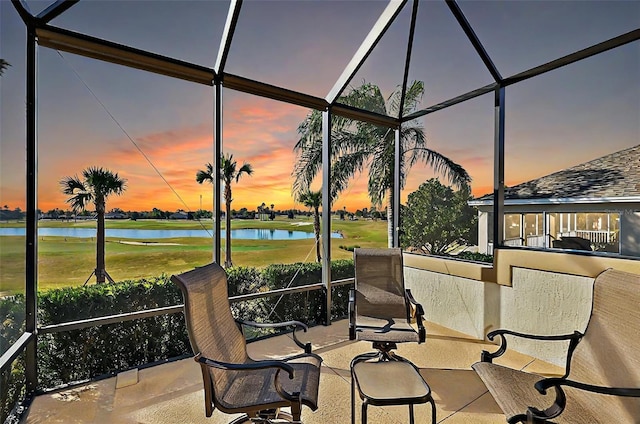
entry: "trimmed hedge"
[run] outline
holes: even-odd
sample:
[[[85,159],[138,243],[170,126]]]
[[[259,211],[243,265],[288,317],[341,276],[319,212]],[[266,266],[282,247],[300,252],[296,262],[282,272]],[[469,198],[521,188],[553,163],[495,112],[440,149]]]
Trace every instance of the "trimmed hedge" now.
[[[187,335],[183,314],[178,313],[58,333],[39,335],[38,343],[39,388],[52,388],[60,385],[116,373],[120,371],[181,356],[192,354]],[[40,326],[44,326],[85,319],[175,305],[183,303],[182,294],[166,274],[158,277],[117,283],[55,289],[38,294],[38,317]],[[324,322],[325,300],[324,289],[283,296],[275,296],[249,301],[233,303],[232,308],[236,318],[258,321],[277,321],[300,320],[311,326]],[[235,267],[227,270],[230,296],[298,286],[320,282],[322,273],[321,264],[298,263],[289,265],[272,265],[262,269]],[[332,288],[332,320],[347,316],[349,285]],[[349,278],[354,276],[353,263],[350,259],[332,262],[332,280]],[[22,332],[21,325],[15,321],[1,327],[2,343],[8,347],[16,340],[9,333],[19,337]],[[24,298],[18,297],[0,299],[0,312],[24,310]],[[3,399],[3,419],[7,408],[15,402]],[[252,333],[251,336],[262,336],[269,333]]]

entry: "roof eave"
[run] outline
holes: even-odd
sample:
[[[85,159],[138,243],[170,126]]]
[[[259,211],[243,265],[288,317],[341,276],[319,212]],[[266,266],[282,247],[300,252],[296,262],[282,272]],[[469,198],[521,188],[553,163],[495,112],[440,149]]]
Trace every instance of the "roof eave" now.
[[[590,197],[568,198],[555,198],[533,199],[507,199],[503,202],[505,206],[514,205],[545,205],[568,204],[587,204],[610,203],[636,203],[640,202],[640,196],[628,196],[624,197]],[[493,206],[493,199],[490,200],[473,200],[467,203],[471,206]]]

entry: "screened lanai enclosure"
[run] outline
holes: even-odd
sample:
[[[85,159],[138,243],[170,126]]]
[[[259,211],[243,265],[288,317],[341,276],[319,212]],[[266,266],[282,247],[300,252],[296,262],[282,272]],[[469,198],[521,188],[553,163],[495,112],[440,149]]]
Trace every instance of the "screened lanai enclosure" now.
[[[20,415],[36,395],[50,389],[189,354],[179,292],[165,277],[213,261],[227,263],[234,311],[258,320],[285,318],[326,325],[346,315],[346,294],[353,281],[353,247],[403,247],[406,268],[511,286],[513,266],[594,277],[605,266],[640,271],[635,248],[640,231],[640,165],[631,154],[640,143],[640,3],[621,1],[490,2],[486,1],[170,1],[14,0],[0,2],[1,114],[0,271],[2,419]],[[59,183],[92,167],[110,170],[125,182],[122,191],[107,198],[106,266],[95,266],[99,234],[79,232],[97,225],[92,204],[74,211]],[[606,242],[622,248],[551,249],[551,238],[606,230]],[[177,231],[201,231],[200,235],[167,234],[160,240],[108,231],[158,230],[163,224]],[[523,183],[562,174],[572,193]],[[597,212],[599,221],[578,228],[578,217],[551,225],[550,217]],[[519,190],[523,204],[546,207],[505,209],[505,195]],[[320,238],[314,237],[314,208],[302,195],[316,193]],[[253,170],[224,179],[229,160]],[[91,273],[104,270],[115,283],[93,284]],[[196,182],[196,174],[210,164],[209,181]],[[299,231],[301,239],[277,239],[275,229],[285,229],[285,238]],[[258,230],[253,241],[230,229]],[[538,261],[541,252],[563,259]],[[532,236],[545,242],[511,242]],[[79,234],[54,233],[65,227]]]

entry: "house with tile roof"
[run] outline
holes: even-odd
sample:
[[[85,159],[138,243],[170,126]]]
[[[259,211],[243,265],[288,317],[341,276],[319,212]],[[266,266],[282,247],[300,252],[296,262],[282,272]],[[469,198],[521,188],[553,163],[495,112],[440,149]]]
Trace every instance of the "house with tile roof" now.
[[[504,214],[504,245],[525,246],[550,249],[592,250],[627,256],[640,256],[640,145],[638,145],[505,189]],[[473,200],[469,204],[478,208],[479,220],[479,252],[491,254],[493,247],[493,193]]]

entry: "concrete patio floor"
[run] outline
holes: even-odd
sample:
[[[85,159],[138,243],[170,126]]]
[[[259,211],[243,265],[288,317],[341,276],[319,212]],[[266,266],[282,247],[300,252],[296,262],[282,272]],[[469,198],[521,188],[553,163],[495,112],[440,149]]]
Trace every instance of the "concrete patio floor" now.
[[[209,424],[228,423],[234,416],[223,414],[216,410],[211,418],[206,418],[204,412],[204,395],[199,365],[190,358],[143,369],[128,371],[117,376],[62,391],[39,396],[34,400],[24,421],[29,424],[52,423],[141,423],[150,424],[205,423]],[[494,345],[428,322],[426,343],[401,345],[396,352],[414,363],[430,386],[436,403],[438,423],[454,424],[463,423],[506,423],[505,419],[492,397],[470,366],[479,360],[481,349],[496,350]],[[350,380],[349,363],[354,356],[372,350],[370,343],[348,341],[348,322],[344,320],[325,327],[314,327],[299,338],[313,342],[314,351],[324,358],[321,376],[318,410],[314,412],[304,406],[302,420],[306,424],[350,423]],[[249,354],[256,359],[269,358],[300,352],[287,334],[249,344]],[[562,369],[511,350],[500,359],[499,363],[547,376],[562,374]],[[369,423],[408,423],[408,408],[404,406],[390,407],[369,407]],[[430,409],[428,405],[416,405],[416,423],[430,422]],[[356,410],[358,423],[360,402],[358,398]]]

